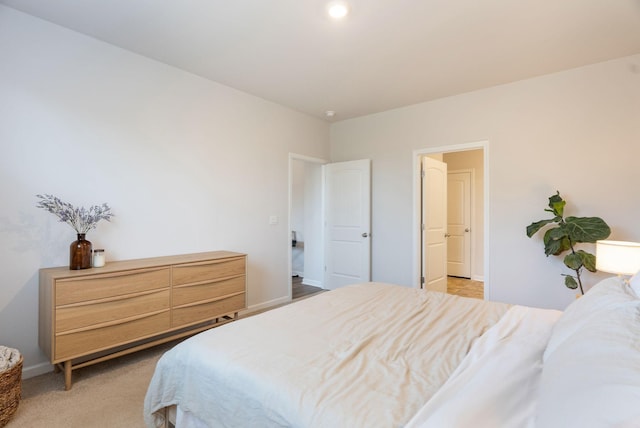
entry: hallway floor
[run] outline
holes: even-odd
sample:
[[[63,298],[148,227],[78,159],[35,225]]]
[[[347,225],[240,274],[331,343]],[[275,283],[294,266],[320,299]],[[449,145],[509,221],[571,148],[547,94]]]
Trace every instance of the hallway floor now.
[[[293,276],[292,279],[292,301],[300,298],[305,297],[324,291],[326,291],[322,288],[304,284],[302,282],[303,278],[299,276]]]
[[[480,281],[476,281],[464,278],[455,277],[449,276],[447,282],[447,293],[465,297],[484,299],[484,283]]]

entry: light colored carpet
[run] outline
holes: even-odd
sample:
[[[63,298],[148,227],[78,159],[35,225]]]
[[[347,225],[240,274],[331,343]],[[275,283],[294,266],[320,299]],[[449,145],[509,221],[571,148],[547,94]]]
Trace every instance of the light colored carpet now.
[[[22,398],[17,411],[7,428],[94,428],[131,428],[144,427],[143,416],[143,405],[145,394],[157,361],[163,353],[179,342],[170,342],[166,344],[74,371],[72,390],[64,391],[64,377],[62,373],[51,373],[24,380]]]
[[[22,386],[22,399],[16,413],[6,428],[144,428],[143,413],[144,398],[156,364],[162,354],[182,340],[176,340],[165,344],[73,371],[72,378],[72,390],[64,391],[64,373],[50,373],[24,380]],[[241,319],[274,308],[267,308],[259,311],[241,315]],[[296,300],[301,300],[312,296],[308,295]]]

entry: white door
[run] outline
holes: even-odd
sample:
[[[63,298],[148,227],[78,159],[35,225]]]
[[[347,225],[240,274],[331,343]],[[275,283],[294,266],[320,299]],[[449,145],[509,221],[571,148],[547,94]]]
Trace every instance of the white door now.
[[[447,228],[447,164],[424,156],[422,160],[423,175],[422,182],[422,222],[423,226],[422,243],[422,269],[424,280],[424,288],[434,291],[447,292],[447,242],[446,238]]]
[[[371,168],[370,160],[362,160],[325,164],[325,288],[332,289],[355,283],[370,281],[370,261],[371,257],[370,234],[370,200]]]
[[[448,172],[448,179],[447,189],[448,199],[448,208],[447,213],[448,223],[447,230],[448,234],[447,251],[447,274],[453,276],[471,278],[471,228],[471,174],[468,170],[463,172]]]

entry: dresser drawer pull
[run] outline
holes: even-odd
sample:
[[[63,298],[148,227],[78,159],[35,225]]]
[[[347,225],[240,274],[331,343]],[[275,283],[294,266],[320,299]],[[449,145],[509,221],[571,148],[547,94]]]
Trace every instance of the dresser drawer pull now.
[[[169,312],[169,309],[165,309],[163,310],[155,311],[147,313],[141,315],[133,316],[112,321],[96,324],[89,326],[84,327],[57,333],[56,332],[56,336],[62,336],[76,333],[86,331],[95,330],[106,327],[123,324],[142,319],[151,317],[165,312]]]
[[[156,289],[134,293],[98,299],[84,301],[76,303],[67,304],[61,305],[57,305],[56,308],[59,309],[87,306],[100,303],[113,302],[113,301],[126,300],[136,297],[159,293],[169,290],[169,287],[163,287],[165,288]]]
[[[219,296],[215,298],[207,299],[181,305],[175,305],[174,308],[186,308],[190,307],[197,306],[209,303],[223,300],[240,295],[245,294],[245,291],[240,291],[242,292],[238,292],[222,296]]]
[[[185,263],[179,264],[175,264],[174,267],[187,267],[192,266],[211,265],[223,263],[227,263],[240,260],[244,260],[246,258],[243,256],[239,257],[233,257],[225,258],[218,260],[209,260],[198,262]]]
[[[123,277],[128,276],[154,272],[159,271],[165,270],[169,269],[169,266],[161,266],[161,267],[138,269],[125,270],[114,272],[89,275],[79,275],[75,277],[67,278],[57,281],[60,283],[67,283],[79,281],[84,281],[88,278],[91,278],[93,280],[105,278]]]
[[[219,277],[190,283],[178,284],[174,285],[173,288],[178,288],[189,287],[207,284],[211,284],[225,281],[236,278],[244,277],[244,274],[235,275],[224,277]]]

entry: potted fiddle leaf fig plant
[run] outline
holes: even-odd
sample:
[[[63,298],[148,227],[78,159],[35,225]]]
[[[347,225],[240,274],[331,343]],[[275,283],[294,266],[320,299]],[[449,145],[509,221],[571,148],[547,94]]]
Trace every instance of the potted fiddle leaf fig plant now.
[[[575,275],[563,274],[565,285],[571,289],[580,288],[580,293],[584,294],[581,276],[584,268],[591,272],[596,272],[596,256],[581,249],[576,249],[576,244],[585,243],[594,243],[598,240],[606,239],[611,233],[610,228],[605,221],[598,217],[564,217],[564,210],[566,203],[558,192],[549,198],[548,208],[544,210],[553,214],[553,218],[531,223],[525,230],[529,238],[548,225],[553,224],[553,226],[546,229],[543,239],[545,253],[547,257],[551,255],[560,256],[564,254],[563,262],[567,268],[575,271]]]

